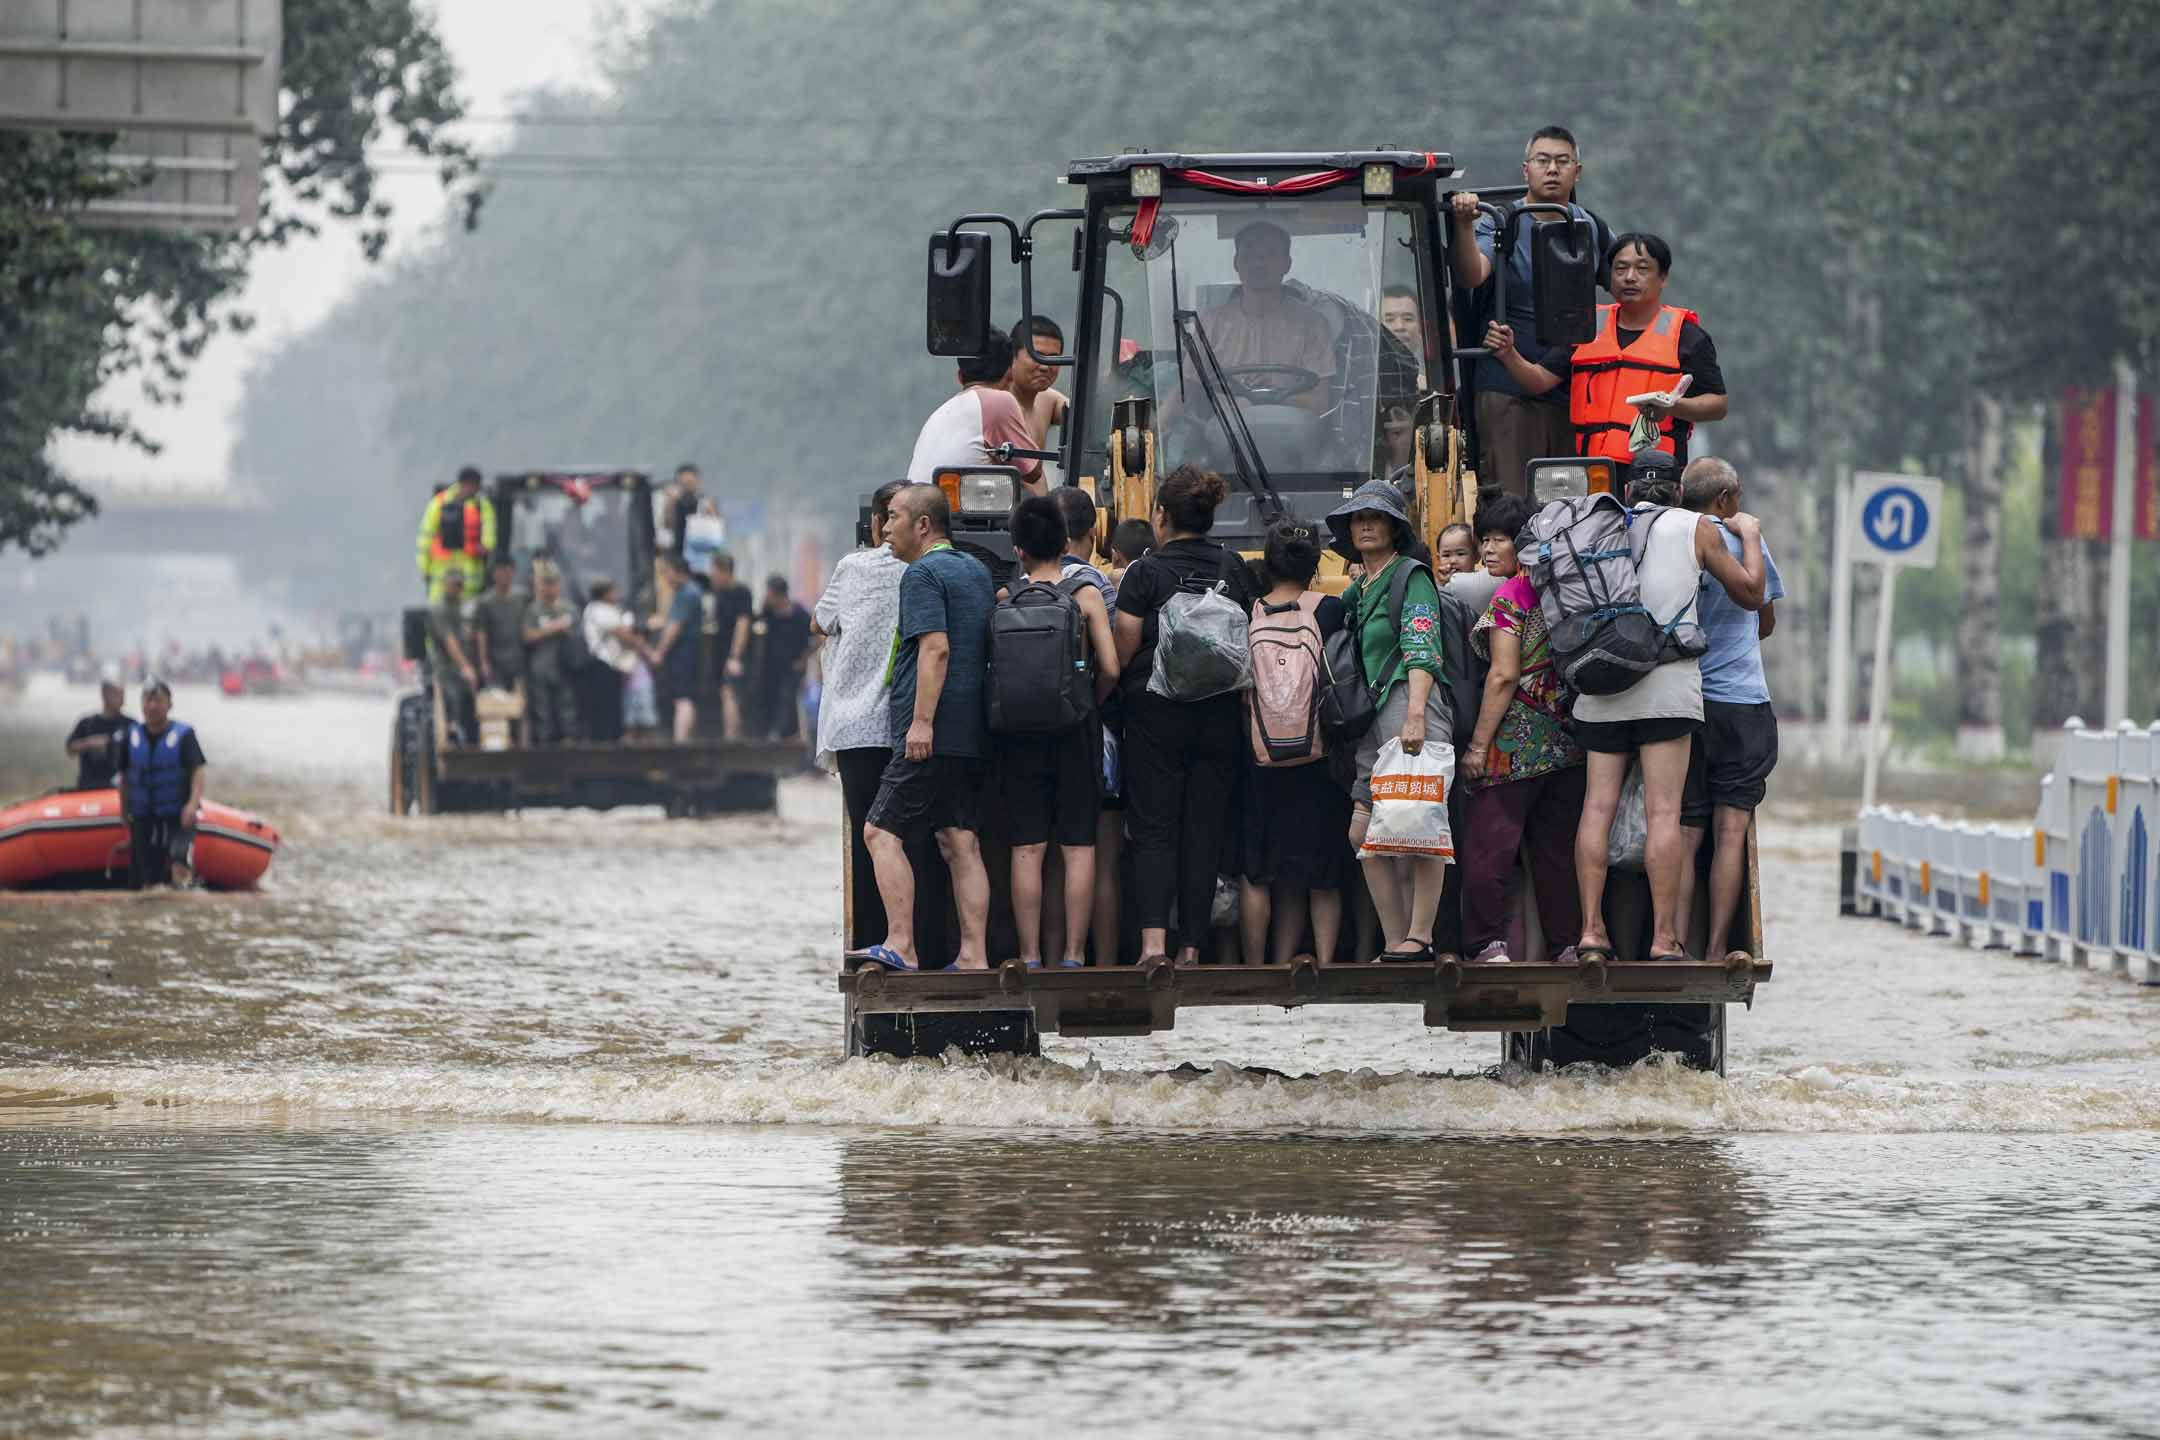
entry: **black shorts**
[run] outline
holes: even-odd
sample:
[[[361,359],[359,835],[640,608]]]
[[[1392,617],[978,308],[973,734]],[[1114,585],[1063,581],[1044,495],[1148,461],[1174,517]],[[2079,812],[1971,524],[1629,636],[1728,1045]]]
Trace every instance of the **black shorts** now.
[[[1101,803],[1102,748],[1098,729],[1092,723],[1061,734],[1001,736],[998,746],[997,766],[1000,794],[1007,812],[1010,843],[1016,847],[1054,842],[1061,846],[1094,846]]]
[[[1658,717],[1635,720],[1598,722],[1576,720],[1571,722],[1570,732],[1584,750],[1610,754],[1632,754],[1644,746],[1696,735],[1701,727],[1701,722],[1685,717]]]
[[[880,779],[878,791],[865,819],[867,826],[891,833],[912,845],[928,832],[956,829],[978,831],[979,794],[983,782],[981,762],[973,757],[934,756],[924,761],[908,761],[903,750],[896,748]]]
[[[1683,788],[1679,821],[1680,827],[1697,830],[1708,830],[1712,809],[1708,784],[1708,754],[1710,747],[1705,729],[1697,731],[1693,738],[1688,769]]]
[[[1753,811],[1766,796],[1767,779],[1776,766],[1779,750],[1778,728],[1773,707],[1769,702],[1754,704],[1705,701],[1705,736],[1698,743],[1698,752],[1707,751],[1707,806]]]

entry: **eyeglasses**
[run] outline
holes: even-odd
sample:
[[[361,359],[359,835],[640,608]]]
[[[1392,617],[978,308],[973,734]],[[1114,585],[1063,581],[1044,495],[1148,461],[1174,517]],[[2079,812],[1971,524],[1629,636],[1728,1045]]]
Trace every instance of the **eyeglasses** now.
[[[1528,157],[1525,163],[1533,168],[1558,170],[1568,168],[1578,163],[1574,155],[1534,153]]]

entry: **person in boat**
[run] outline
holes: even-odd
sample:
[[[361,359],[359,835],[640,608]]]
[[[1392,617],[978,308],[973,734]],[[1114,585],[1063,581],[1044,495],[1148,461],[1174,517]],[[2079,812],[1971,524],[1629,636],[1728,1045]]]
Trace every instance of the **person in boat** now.
[[[185,871],[194,828],[202,803],[207,769],[204,754],[192,726],[171,718],[171,691],[163,680],[148,679],[141,693],[143,720],[129,728],[120,766],[121,800],[130,828],[130,888],[140,890],[148,885],[174,883],[176,871]]]
[[[65,749],[78,763],[75,790],[101,790],[114,784],[121,762],[121,753],[127,733],[137,722],[124,712],[124,690],[118,667],[107,665],[100,677],[101,710],[82,716],[71,731]]]

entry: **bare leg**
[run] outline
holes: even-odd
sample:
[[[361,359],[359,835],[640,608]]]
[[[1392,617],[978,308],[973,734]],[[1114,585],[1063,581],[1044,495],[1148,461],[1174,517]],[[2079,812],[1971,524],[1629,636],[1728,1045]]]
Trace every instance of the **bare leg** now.
[[[1310,892],[1309,904],[1315,956],[1323,963],[1330,963],[1336,958],[1341,935],[1343,901],[1342,892],[1336,889],[1315,889]]]
[[[742,738],[742,717],[740,699],[736,686],[731,682],[723,681],[721,688],[723,727],[724,738],[731,741],[738,740]]]
[[[900,836],[867,824],[864,833],[865,845],[871,856],[878,889],[888,920],[888,927],[884,945],[915,964],[913,929],[914,875],[907,857],[905,845]]]
[[[1054,956],[1062,956],[1068,952],[1065,897],[1068,892],[1066,861],[1067,847],[1061,845],[1046,849],[1040,873],[1041,915],[1039,956],[1046,960]]]
[[[692,700],[678,697],[673,703],[673,739],[678,744],[687,743],[693,738],[695,726],[695,706]]]
[[[1357,959],[1367,960],[1394,943],[1395,937],[1388,923],[1387,914],[1374,887],[1375,865],[1364,860],[1360,852],[1370,824],[1369,806],[1355,806],[1349,836],[1352,853],[1360,855],[1359,871],[1363,879],[1367,903],[1359,912],[1360,929]]]
[[[1648,832],[1644,859],[1652,897],[1653,925],[1650,948],[1652,955],[1679,953],[1682,948],[1677,922],[1677,906],[1684,847],[1679,824],[1679,813],[1692,741],[1684,738],[1642,746],[1638,757],[1644,773],[1644,792]]]
[[[1711,872],[1711,908],[1709,938],[1705,958],[1719,960],[1726,956],[1731,928],[1737,916],[1743,877],[1748,829],[1753,811],[1720,805],[1714,812],[1715,842]]]
[[[1275,964],[1286,964],[1296,956],[1308,922],[1308,892],[1301,886],[1290,884],[1272,885],[1270,897],[1273,920],[1268,959]]]
[[[1071,964],[1085,963],[1090,916],[1094,895],[1095,851],[1089,846],[1060,846],[1060,854],[1063,864],[1063,891],[1066,926],[1062,941],[1062,959]]]
[[[1443,891],[1448,861],[1435,857],[1412,858],[1406,862],[1411,876],[1411,891],[1404,935],[1405,941],[1421,941],[1429,948]]]
[[[1682,825],[1680,829],[1681,855],[1674,912],[1677,934],[1683,949],[1690,936],[1699,862],[1699,853],[1707,832],[1701,828]]]
[[[1409,932],[1410,920],[1409,909],[1410,899],[1406,892],[1401,860],[1392,854],[1363,858],[1360,864],[1380,922],[1385,950],[1392,951],[1402,944]]]
[[[1120,920],[1118,886],[1121,867],[1123,832],[1123,812],[1106,809],[1098,819],[1092,933],[1096,965],[1116,965],[1118,958]]]
[[[937,837],[940,850],[948,865],[961,931],[961,941],[957,962],[961,969],[987,969],[987,915],[990,898],[990,889],[978,838],[973,831],[955,828],[938,831]]]
[[[1240,896],[1239,913],[1240,959],[1243,964],[1254,965],[1263,963],[1267,957],[1269,928],[1273,910],[1269,888],[1240,877],[1239,884]]]
[[[1043,872],[1047,843],[1013,846],[1011,852],[1011,902],[1018,939],[1019,958],[1025,963],[1038,964],[1043,958],[1042,937]]]
[[[1143,958],[1167,955],[1167,927],[1143,927],[1141,931],[1141,951]]]
[[[1602,907],[1609,857],[1610,833],[1630,758],[1627,754],[1610,754],[1593,751],[1587,753],[1585,795],[1575,843],[1575,870],[1582,907],[1581,946],[1611,947]]]

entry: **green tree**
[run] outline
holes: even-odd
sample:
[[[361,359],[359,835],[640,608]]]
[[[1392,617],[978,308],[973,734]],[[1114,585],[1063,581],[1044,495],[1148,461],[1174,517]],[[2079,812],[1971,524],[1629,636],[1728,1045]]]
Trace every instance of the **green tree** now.
[[[473,153],[448,133],[463,112],[454,90],[455,75],[432,25],[409,0],[285,0],[281,125],[265,165],[272,175],[256,225],[238,234],[173,234],[86,227],[79,222],[84,204],[127,188],[134,178],[111,162],[114,136],[0,131],[0,364],[10,381],[0,392],[0,543],[41,555],[96,509],[92,499],[51,466],[44,453],[51,436],[64,431],[114,437],[154,453],[157,444],[124,415],[92,408],[97,389],[120,376],[139,375],[153,404],[175,399],[191,365],[221,329],[245,329],[249,319],[233,305],[256,251],[317,230],[323,218],[356,222],[362,250],[374,259],[386,240],[392,207],[376,193],[371,143],[385,137],[435,160],[469,227],[476,222],[483,194]]]

